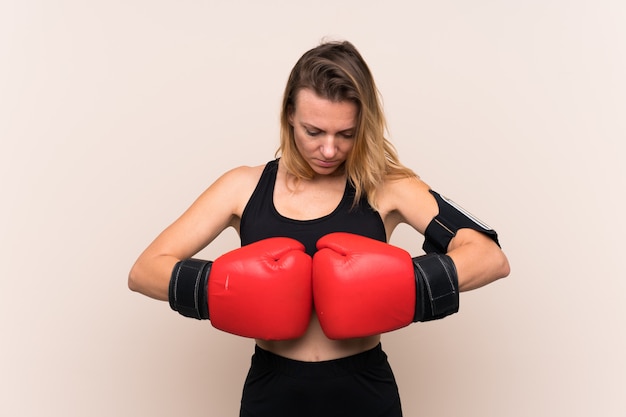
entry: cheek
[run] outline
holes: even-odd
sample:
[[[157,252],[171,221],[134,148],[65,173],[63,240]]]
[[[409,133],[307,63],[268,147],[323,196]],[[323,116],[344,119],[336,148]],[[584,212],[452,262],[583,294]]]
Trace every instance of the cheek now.
[[[302,154],[310,152],[313,147],[312,141],[308,141],[303,138],[303,134],[300,132],[296,131],[294,131],[294,140],[295,146]]]
[[[340,143],[339,148],[343,153],[347,155],[351,152],[354,147],[354,140],[342,140]]]

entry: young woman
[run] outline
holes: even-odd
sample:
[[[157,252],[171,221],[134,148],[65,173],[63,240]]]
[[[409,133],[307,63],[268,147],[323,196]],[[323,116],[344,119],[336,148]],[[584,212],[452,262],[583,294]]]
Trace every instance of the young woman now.
[[[216,328],[256,340],[255,352],[243,392],[240,416],[402,416],[397,384],[380,344],[380,334],[417,322],[442,318],[458,310],[458,292],[478,288],[509,274],[508,260],[499,247],[495,232],[434,191],[401,163],[392,145],[384,136],[385,122],[375,82],[365,61],[350,42],[327,42],[305,53],[293,68],[285,90],[281,118],[281,140],[276,159],[261,166],[236,168],[220,176],[174,223],[164,230],[139,257],[129,274],[129,287],[150,297],[169,301],[171,307],[186,316],[210,320]],[[425,236],[425,256],[412,258],[404,251],[386,243],[398,224],[406,223]],[[240,234],[242,247],[209,262],[191,258],[230,226]]]

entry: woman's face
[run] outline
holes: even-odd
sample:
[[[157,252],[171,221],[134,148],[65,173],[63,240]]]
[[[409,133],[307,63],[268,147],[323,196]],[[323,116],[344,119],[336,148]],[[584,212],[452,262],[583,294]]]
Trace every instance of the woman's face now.
[[[294,130],[295,144],[300,153],[317,175],[329,175],[335,172],[347,158],[353,147],[357,121],[357,107],[355,103],[348,101],[335,102],[319,97],[312,90],[304,89],[298,92],[295,101],[295,107],[290,114],[289,121]]]

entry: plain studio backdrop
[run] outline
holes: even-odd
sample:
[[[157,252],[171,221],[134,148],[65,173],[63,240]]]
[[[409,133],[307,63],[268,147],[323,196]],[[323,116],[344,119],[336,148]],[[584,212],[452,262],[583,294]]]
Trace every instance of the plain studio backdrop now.
[[[0,4],[0,171],[2,198],[0,221],[2,279],[0,283],[0,416],[235,416],[254,342],[217,331],[209,323],[183,318],[163,304],[127,290],[127,273],[139,253],[224,171],[239,165],[260,165],[273,158],[278,142],[279,107],[286,77],[299,56],[325,38],[351,40],[368,61],[382,94],[392,140],[404,161],[435,189],[453,199],[497,230],[512,266],[511,277],[462,296],[460,313],[440,321],[413,325],[382,338],[399,383],[406,416],[613,416],[626,416],[625,269],[623,265],[626,111],[626,7],[621,0],[441,1],[175,1],[155,0],[71,1],[3,0]],[[421,254],[421,235],[401,227],[391,240],[416,256]],[[229,230],[199,255],[211,259],[239,244],[236,234]]]

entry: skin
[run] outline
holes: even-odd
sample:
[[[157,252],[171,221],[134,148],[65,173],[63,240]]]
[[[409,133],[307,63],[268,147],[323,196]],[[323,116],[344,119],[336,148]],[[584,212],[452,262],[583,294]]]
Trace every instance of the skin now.
[[[343,195],[346,179],[341,169],[354,144],[353,136],[357,112],[356,105],[350,102],[333,102],[319,97],[311,91],[304,89],[297,94],[295,107],[290,116],[290,122],[294,128],[297,149],[315,172],[314,178],[296,183],[281,163],[278,170],[274,198],[275,207],[283,216],[300,220],[315,219],[331,213],[339,203]],[[239,167],[227,172],[212,184],[190,207],[186,212],[156,238],[139,257],[129,273],[129,289],[163,301],[167,300],[170,274],[176,262],[193,256],[210,243],[226,228],[233,227],[238,231],[242,213],[260,177],[264,165],[253,167]],[[467,291],[481,287],[508,275],[510,271],[506,256],[492,240],[473,230],[461,229],[449,244],[448,253],[457,267],[460,290]],[[428,191],[430,187],[416,177],[383,182],[378,194],[377,203],[389,238],[397,225],[405,222],[421,234],[438,211],[437,203]],[[336,341],[328,339],[322,331],[314,313],[307,331],[301,338],[285,341],[255,341],[260,347],[285,357],[303,361],[317,361],[334,359],[358,353],[374,347],[380,342],[380,335],[363,338]]]

